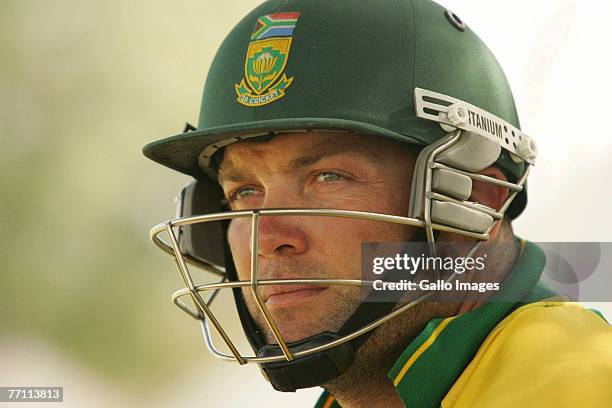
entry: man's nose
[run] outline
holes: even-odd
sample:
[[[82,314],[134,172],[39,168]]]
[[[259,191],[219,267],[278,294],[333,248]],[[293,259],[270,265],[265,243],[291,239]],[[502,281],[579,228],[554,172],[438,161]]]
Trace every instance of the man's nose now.
[[[272,257],[280,255],[298,255],[306,251],[308,247],[308,242],[305,233],[297,221],[295,216],[280,216],[264,215],[259,217],[259,242],[258,255],[265,257]]]

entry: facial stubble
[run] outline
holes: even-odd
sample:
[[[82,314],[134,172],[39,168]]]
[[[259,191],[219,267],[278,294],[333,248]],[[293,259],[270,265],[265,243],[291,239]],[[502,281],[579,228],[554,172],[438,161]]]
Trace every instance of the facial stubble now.
[[[327,288],[307,301],[302,305],[274,308],[270,310],[271,314],[281,333],[286,341],[295,341],[325,332],[337,332],[355,311],[361,302],[361,288],[357,286],[341,285],[320,285]],[[330,271],[328,267],[316,262],[299,262],[291,257],[286,257],[265,270],[260,272],[260,276],[264,276],[268,279],[327,279],[338,279],[339,274]],[[249,311],[258,329],[268,344],[278,344],[272,331],[258,307],[250,289],[243,288],[242,292]],[[288,288],[292,285],[284,285]]]

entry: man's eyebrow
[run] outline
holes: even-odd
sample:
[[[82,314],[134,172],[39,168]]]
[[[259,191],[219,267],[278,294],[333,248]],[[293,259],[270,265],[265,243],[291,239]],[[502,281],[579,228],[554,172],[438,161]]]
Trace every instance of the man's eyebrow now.
[[[336,156],[342,154],[357,154],[363,158],[375,164],[382,162],[382,157],[369,146],[362,143],[339,136],[340,137],[329,137],[318,143],[305,149],[302,156],[292,160],[286,167],[286,172],[292,172],[304,167],[312,165],[325,158]]]
[[[342,154],[356,154],[369,161],[375,164],[379,164],[383,161],[381,155],[372,149],[372,146],[339,136],[335,137],[331,136],[311,146],[304,148],[301,156],[292,160],[285,166],[284,171],[287,173],[291,173],[308,166],[312,165],[325,158],[336,156]],[[217,180],[220,185],[226,182],[242,182],[247,179],[238,168],[234,167],[232,163],[230,162],[224,164],[219,170]]]
[[[226,182],[234,182],[238,183],[243,181],[246,179],[239,170],[232,165],[232,163],[228,163],[219,169],[218,173],[217,182],[221,185]]]

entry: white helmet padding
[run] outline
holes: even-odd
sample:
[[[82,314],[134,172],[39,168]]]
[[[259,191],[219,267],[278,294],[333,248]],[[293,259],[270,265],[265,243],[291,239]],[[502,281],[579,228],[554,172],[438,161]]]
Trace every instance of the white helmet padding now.
[[[485,212],[494,212],[496,210],[467,201],[471,195],[472,189],[472,181],[469,176],[452,171],[453,169],[473,173],[477,173],[487,168],[498,159],[501,149],[499,145],[471,132],[456,130],[450,137],[459,132],[459,140],[449,147],[438,154],[434,158],[435,162],[446,165],[448,169],[437,168],[432,170],[432,181],[431,190],[439,195],[448,197],[451,201],[441,201],[436,199],[437,195],[432,197],[431,216],[432,222],[457,228],[477,233],[486,233],[494,223],[495,219]],[[417,159],[413,176],[409,215],[410,217],[423,219],[425,210],[426,174],[428,160],[435,151],[448,142],[448,138],[444,138],[439,141],[423,149]]]
[[[436,159],[437,162],[468,172],[477,173],[487,168],[497,161],[501,152],[501,147],[499,144],[486,139],[479,135],[468,131],[462,131],[461,137],[457,143],[440,153]]]
[[[433,171],[432,190],[441,193],[445,193],[454,198],[460,200],[466,200],[470,197],[472,189],[472,179],[468,176],[442,169],[436,169]]]

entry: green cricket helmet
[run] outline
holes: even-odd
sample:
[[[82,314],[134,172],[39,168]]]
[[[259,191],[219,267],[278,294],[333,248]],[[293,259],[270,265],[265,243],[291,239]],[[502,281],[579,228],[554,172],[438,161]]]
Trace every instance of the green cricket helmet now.
[[[204,322],[208,319],[223,335],[190,277],[187,262],[211,268],[233,280],[238,280],[222,226],[212,227],[207,220],[230,220],[233,216],[199,216],[220,211],[221,188],[217,185],[213,156],[229,144],[248,138],[285,132],[332,131],[340,138],[347,132],[378,136],[422,147],[414,174],[409,220],[427,230],[428,240],[433,241],[433,230],[445,230],[484,239],[504,213],[514,219],[526,205],[525,182],[528,168],[536,156],[533,140],[521,131],[515,105],[506,77],[491,51],[457,15],[429,0],[269,0],[252,11],[229,33],[215,56],[207,76],[197,128],[187,127],[184,132],[146,145],[143,152],[148,158],[197,179],[181,193],[181,216],[188,218],[158,225],[151,233],[155,244],[176,257],[187,288],[174,296],[190,295],[198,310],[194,312],[177,302],[187,312]],[[342,373],[351,364],[354,354],[374,327],[367,323],[390,316],[395,303],[364,303],[338,333],[324,333],[291,345],[279,339],[278,345],[265,345],[246,309],[238,286],[232,286],[243,326],[257,356],[243,359],[226,340],[237,362],[257,362],[276,389],[287,391],[319,385]],[[488,181],[510,189],[511,195],[501,209],[491,209],[469,201],[473,179]],[[504,170],[510,182],[495,181],[476,173],[495,163]],[[162,230],[170,234],[170,245],[156,237]],[[237,215],[259,217],[265,211]],[[179,235],[173,234],[173,227],[182,227]]]

